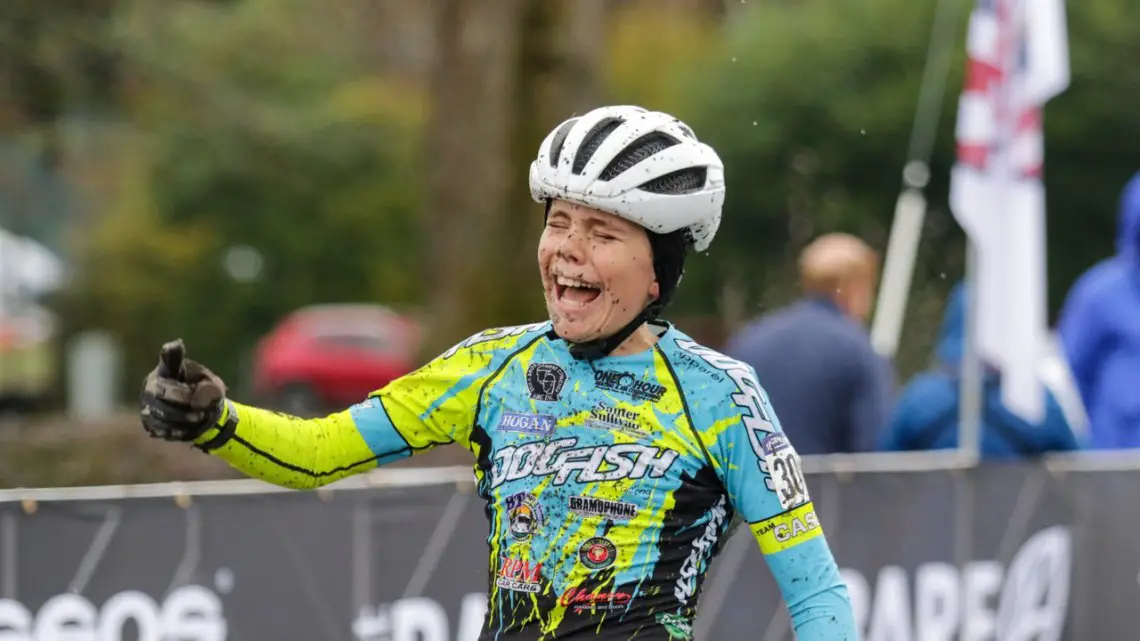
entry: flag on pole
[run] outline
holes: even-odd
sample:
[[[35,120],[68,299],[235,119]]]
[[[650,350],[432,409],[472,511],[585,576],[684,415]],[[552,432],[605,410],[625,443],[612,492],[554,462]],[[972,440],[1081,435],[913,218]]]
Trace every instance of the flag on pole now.
[[[1042,106],[1069,85],[1069,62],[1064,0],[979,0],[970,17],[967,41],[968,63],[964,90],[960,100],[957,127],[957,162],[951,174],[951,210],[976,247],[977,276],[971,296],[977,307],[977,348],[983,361],[1002,370],[1002,401],[1012,412],[1037,423],[1044,415],[1044,389],[1037,372],[1047,336],[1044,190],[1042,182],[1043,154]]]

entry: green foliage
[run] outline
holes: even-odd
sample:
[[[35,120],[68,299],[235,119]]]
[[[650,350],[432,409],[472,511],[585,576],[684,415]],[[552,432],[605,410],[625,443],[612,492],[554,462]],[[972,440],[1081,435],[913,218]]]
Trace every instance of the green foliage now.
[[[668,112],[680,111],[685,108],[686,97],[678,89],[675,74],[696,71],[716,63],[718,50],[715,44],[720,35],[719,25],[707,21],[697,20],[687,11],[664,9],[651,1],[630,3],[610,15],[606,52],[607,64],[603,71],[610,102],[626,102]]]
[[[416,302],[423,286],[416,277],[419,237],[416,216],[421,189],[416,161],[424,98],[417,90],[372,74],[358,48],[365,43],[344,43],[323,27],[318,9],[302,3],[262,1],[223,6],[180,4],[157,11],[144,2],[125,14],[115,34],[134,80],[130,103],[132,123],[145,141],[131,208],[120,202],[91,243],[87,264],[104,276],[83,290],[89,311],[84,322],[119,330],[129,350],[129,372],[149,368],[159,341],[182,335],[193,353],[235,384],[249,348],[283,314],[305,304],[375,300],[391,304]],[[254,248],[263,258],[262,272],[253,282],[236,282],[224,266],[227,249],[240,245]]]
[[[917,3],[906,0],[846,0],[828,3],[764,3],[731,19],[709,66],[700,60],[681,71],[676,95],[683,101],[678,110],[722,156],[727,166],[728,196],[721,231],[709,255],[695,258],[678,301],[682,310],[724,306],[718,299],[726,284],[741,288],[750,314],[761,304],[782,302],[795,293],[792,260],[806,241],[823,231],[850,230],[884,251],[904,165],[936,3]],[[1127,141],[1140,140],[1140,122],[1129,109],[1140,97],[1140,78],[1134,63],[1140,53],[1140,26],[1127,18],[1127,0],[1113,0],[1101,3],[1069,5],[1074,85],[1046,108],[1051,304],[1056,309],[1073,278],[1110,250],[1116,198],[1126,176],[1140,166],[1140,150]],[[926,194],[930,205],[915,283],[915,305],[924,319],[919,337],[907,330],[904,369],[910,370],[924,363],[942,295],[963,270],[963,237],[946,206],[958,96],[962,86],[966,18],[973,2],[953,1],[954,48]]]
[[[1114,253],[1119,196],[1124,183],[1140,168],[1140,122],[1134,106],[1140,103],[1140,23],[1136,19],[1136,5],[1126,0],[1068,4],[1072,82],[1070,88],[1048,104],[1045,111],[1046,152],[1045,177],[1049,215],[1048,241],[1051,308],[1056,312],[1072,282],[1093,263]]]
[[[138,375],[127,381],[131,393],[135,392],[143,374],[157,362],[156,346],[185,330],[180,317],[189,308],[181,284],[200,267],[209,246],[216,243],[214,235],[203,225],[184,225],[176,229],[162,225],[151,208],[145,188],[145,167],[142,160],[123,149],[116,158],[128,188],[120,194],[113,207],[94,227],[77,230],[81,236],[76,239],[78,269],[71,287],[56,303],[68,334],[84,328],[105,328],[117,333],[127,351],[125,365],[128,372]]]
[[[571,47],[550,35],[565,32],[560,18],[545,29],[529,28],[516,65],[484,76],[510,75],[509,126],[485,114],[497,96],[470,86],[460,113],[489,130],[451,158],[483,157],[482,169],[504,176],[518,200],[505,199],[478,171],[447,185],[472,197],[468,204],[446,199],[469,224],[453,226],[453,261],[420,231],[445,215],[422,210],[432,185],[420,178],[427,80],[377,76],[375,54],[353,12],[295,0],[246,0],[240,3],[152,3],[135,0],[117,5],[110,38],[93,28],[88,35],[99,51],[115,51],[117,85],[129,136],[106,151],[105,174],[123,182],[95,226],[82,229],[80,279],[61,305],[72,325],[116,330],[128,348],[127,372],[146,371],[160,341],[180,334],[195,354],[234,383],[245,351],[282,314],[300,305],[329,301],[431,302],[437,315],[482,323],[490,318],[529,319],[538,299],[516,293],[533,291],[532,246],[521,252],[519,242],[533,236],[533,207],[525,202],[525,171],[509,174],[494,167],[522,167],[546,128],[570,111],[591,104],[592,63],[567,55]],[[709,254],[693,257],[677,302],[677,314],[727,317],[734,322],[797,294],[794,258],[805,242],[822,231],[851,230],[885,250],[937,4],[892,0],[839,0],[828,3],[766,2],[731,12],[724,27],[650,2],[628,3],[610,13],[602,74],[609,101],[637,103],[678,113],[718,150],[728,165],[728,198],[721,233]],[[1127,0],[1069,5],[1074,85],[1046,108],[1051,303],[1055,309],[1079,272],[1112,251],[1116,202],[1122,182],[1140,165],[1140,121],[1130,113],[1140,97],[1140,30]],[[953,50],[926,194],[930,204],[901,359],[903,372],[924,365],[946,290],[962,274],[963,238],[946,207],[969,0],[952,0]],[[235,245],[254,246],[266,260],[259,281],[235,282],[222,266],[226,250]],[[422,276],[429,265],[446,265],[447,288],[434,278],[435,297]],[[440,332],[439,342],[452,343],[457,331]],[[436,136],[450,136],[446,118]]]
[[[774,4],[744,12],[724,36],[715,67],[690,74],[685,94],[693,97],[686,109],[698,131],[725,159],[728,193],[722,231],[708,261],[723,273],[739,275],[749,301],[756,304],[773,283],[750,275],[782,273],[806,242],[823,231],[850,231],[883,248],[899,187],[930,30],[934,4],[889,0],[864,2]],[[930,192],[934,203],[944,194],[952,143],[954,91],[947,91]],[[954,73],[949,86],[960,86],[960,73]],[[949,271],[960,270],[960,261],[953,262]],[[937,228],[940,215],[936,212],[931,223]]]

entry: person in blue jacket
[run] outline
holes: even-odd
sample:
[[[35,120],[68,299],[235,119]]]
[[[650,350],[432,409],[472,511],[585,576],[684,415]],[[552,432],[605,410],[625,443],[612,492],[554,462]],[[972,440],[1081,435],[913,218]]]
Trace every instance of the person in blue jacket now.
[[[906,386],[897,402],[891,422],[883,436],[881,449],[889,451],[910,451],[958,448],[960,385],[960,367],[963,354],[965,322],[965,288],[960,282],[952,292],[947,304],[936,354],[938,363],[932,370],[916,375]],[[980,452],[983,459],[1015,459],[1035,457],[1052,451],[1071,451],[1081,449],[1053,392],[1047,391],[1045,419],[1038,425],[1031,424],[1009,411],[1001,402],[1000,373],[987,365],[984,369],[983,408],[981,418],[981,441]]]
[[[773,403],[780,407],[782,423],[796,441],[797,451],[812,455],[874,451],[895,394],[893,364],[876,353],[864,325],[873,305],[879,265],[878,254],[862,239],[843,233],[827,233],[812,241],[799,256],[803,296],[791,305],[764,314],[743,326],[726,342],[724,353],[754,367]]]
[[[1121,197],[1116,255],[1100,262],[1082,275],[1070,290],[1059,323],[1059,331],[1064,348],[1088,415],[1091,447],[1098,449],[1119,449],[1140,447],[1140,172],[1126,186]]]

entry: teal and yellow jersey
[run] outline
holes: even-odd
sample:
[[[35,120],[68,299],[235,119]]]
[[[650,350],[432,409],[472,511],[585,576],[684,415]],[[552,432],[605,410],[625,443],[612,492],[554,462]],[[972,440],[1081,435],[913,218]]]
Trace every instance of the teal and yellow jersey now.
[[[227,407],[239,417],[234,438],[214,452],[247,474],[292,488],[312,488],[443,444],[458,443],[473,452],[478,492],[487,503],[490,604],[482,638],[487,640],[612,639],[688,639],[706,573],[736,515],[748,523],[784,596],[800,641],[857,641],[848,597],[810,499],[793,445],[783,433],[752,368],[698,344],[671,326],[659,326],[659,340],[651,351],[590,361],[575,360],[547,323],[483,331],[349,409],[322,419],[302,420],[229,402]]]

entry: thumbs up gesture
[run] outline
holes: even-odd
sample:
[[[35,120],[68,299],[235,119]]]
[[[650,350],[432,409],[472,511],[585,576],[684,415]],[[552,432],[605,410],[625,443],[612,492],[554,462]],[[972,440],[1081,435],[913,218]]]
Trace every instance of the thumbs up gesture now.
[[[226,391],[225,383],[206,367],[185,357],[186,349],[183,340],[179,339],[162,345],[158,365],[146,377],[140,399],[142,426],[152,437],[173,441],[193,441],[211,427],[216,426],[222,415]]]

